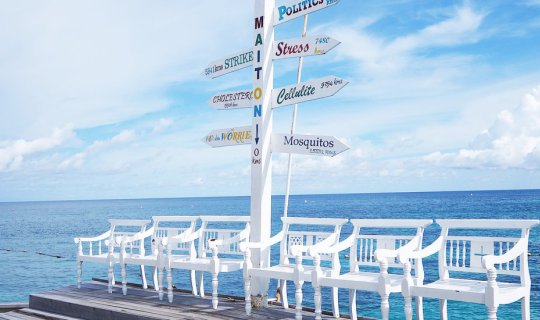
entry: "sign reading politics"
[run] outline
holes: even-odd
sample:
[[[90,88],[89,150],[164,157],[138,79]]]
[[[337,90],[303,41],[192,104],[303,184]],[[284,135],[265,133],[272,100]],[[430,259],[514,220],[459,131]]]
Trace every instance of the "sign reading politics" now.
[[[326,53],[335,47],[340,44],[340,42],[328,36],[314,36],[312,37],[308,37],[284,40],[274,42],[273,49],[274,59],[290,58],[297,57],[315,55],[321,55]]]
[[[318,99],[334,95],[336,93],[345,86],[348,82],[340,78],[333,76],[328,76],[321,78],[315,79],[295,85],[274,89],[272,93],[273,108],[275,108],[304,102]]]
[[[233,146],[238,145],[251,144],[252,141],[251,126],[246,126],[242,127],[230,128],[214,130],[207,134],[203,141],[207,144],[212,147],[218,147]]]
[[[204,71],[204,75],[211,78],[215,78],[225,74],[229,73],[251,66],[253,63],[253,50],[249,49],[215,61],[211,63],[207,66]]]
[[[274,10],[274,26],[285,22],[305,15],[328,7],[337,4],[340,0],[287,0],[283,5],[277,6]]]
[[[350,148],[334,137],[330,136],[309,135],[291,134],[272,134],[272,138],[271,143],[273,152],[290,153],[312,155],[328,156],[332,157],[349,149]]]
[[[253,91],[249,89],[245,89],[247,90],[234,91],[223,93],[218,94],[213,96],[208,102],[210,105],[216,109],[222,110],[229,109],[233,109],[248,108],[252,106]]]

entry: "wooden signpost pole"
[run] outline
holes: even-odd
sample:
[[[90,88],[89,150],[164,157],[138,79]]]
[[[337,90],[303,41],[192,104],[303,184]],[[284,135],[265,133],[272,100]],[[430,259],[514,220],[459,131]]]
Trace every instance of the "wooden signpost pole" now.
[[[272,113],[273,67],[273,61],[272,49],[274,41],[274,35],[273,14],[276,0],[256,0],[254,16],[253,81],[253,108],[251,158],[251,234],[250,241],[259,242],[269,240],[271,231],[271,180],[272,176],[271,155]],[[261,280],[252,282],[252,303],[263,303],[267,300],[268,280]],[[252,265],[261,268],[269,265],[269,249],[256,252],[252,255]]]

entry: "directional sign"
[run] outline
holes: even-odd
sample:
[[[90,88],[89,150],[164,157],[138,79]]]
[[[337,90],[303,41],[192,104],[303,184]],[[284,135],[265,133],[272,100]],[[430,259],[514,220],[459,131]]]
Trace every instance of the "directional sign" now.
[[[282,23],[305,15],[328,7],[337,4],[340,0],[287,0],[283,5],[277,6],[274,10],[274,26]]]
[[[252,141],[251,126],[246,126],[242,127],[230,128],[214,130],[208,133],[204,139],[203,137],[203,141],[207,144],[212,147],[218,147],[233,146],[238,145],[251,144]]]
[[[251,66],[253,63],[253,49],[248,49],[215,61],[211,63],[207,66],[204,71],[204,75],[211,78],[215,78],[225,74],[229,73]]]
[[[234,109],[247,108],[252,107],[253,91],[250,89],[245,89],[247,90],[233,91],[219,94],[215,95],[209,100],[209,104],[216,109],[222,110],[229,109]]]
[[[349,149],[350,148],[334,137],[329,136],[290,134],[280,134],[274,133],[272,135],[272,139],[271,143],[273,152],[290,153],[310,155],[315,155],[328,156],[332,157]]]
[[[273,108],[309,101],[326,97],[333,95],[346,85],[348,81],[342,79],[334,76],[328,76],[321,78],[315,79],[295,85],[274,89],[272,93]]]
[[[335,47],[340,44],[340,42],[328,36],[314,36],[310,37],[307,37],[277,41],[274,42],[273,51],[274,59],[290,58],[297,57],[324,54],[331,50]]]

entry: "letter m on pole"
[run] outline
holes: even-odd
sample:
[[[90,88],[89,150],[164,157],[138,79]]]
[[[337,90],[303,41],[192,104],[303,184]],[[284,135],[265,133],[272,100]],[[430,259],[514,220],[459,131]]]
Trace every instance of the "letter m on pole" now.
[[[260,17],[257,18],[256,16],[255,20],[255,29],[263,28],[264,22],[264,16],[260,16]]]

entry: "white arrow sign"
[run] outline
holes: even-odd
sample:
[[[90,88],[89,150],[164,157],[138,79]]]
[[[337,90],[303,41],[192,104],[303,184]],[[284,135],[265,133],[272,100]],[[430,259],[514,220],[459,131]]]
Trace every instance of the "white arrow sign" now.
[[[208,133],[204,139],[203,137],[203,141],[207,144],[212,147],[220,147],[240,145],[251,144],[252,141],[251,126],[246,126],[242,127],[230,128],[214,130]]]
[[[225,74],[229,73],[251,66],[253,63],[253,49],[248,49],[250,50],[245,50],[210,63],[204,71],[204,75],[211,78],[215,78]]]
[[[329,136],[290,134],[278,134],[274,133],[271,140],[272,152],[290,153],[310,155],[315,155],[328,156],[332,157],[349,149],[350,148],[334,137]]]
[[[334,76],[329,76],[321,78],[315,79],[295,85],[274,89],[272,93],[273,108],[275,108],[318,99],[334,95],[337,92],[345,86],[349,82]]]
[[[280,41],[275,41],[273,48],[274,59],[290,58],[297,57],[324,54],[331,50],[335,47],[340,44],[340,42],[328,36],[311,36],[313,37],[308,37],[284,40]]]
[[[274,26],[285,22],[305,15],[328,7],[337,4],[340,0],[287,0],[283,5],[277,6],[274,10]]]
[[[245,89],[247,90],[234,91],[222,93],[213,96],[208,102],[210,105],[216,109],[222,110],[229,109],[236,109],[252,107],[253,90],[249,89]]]

